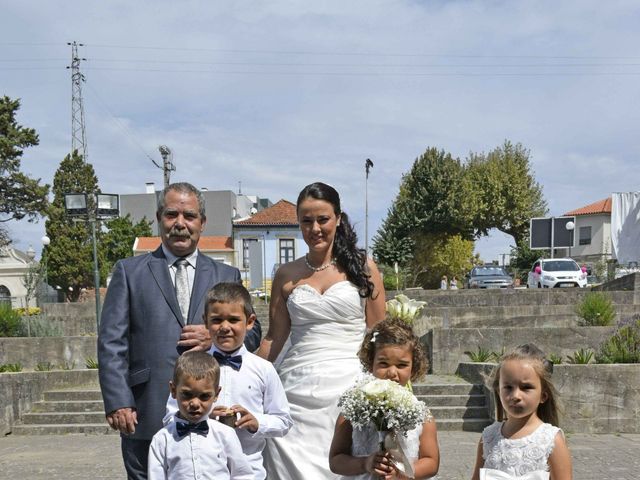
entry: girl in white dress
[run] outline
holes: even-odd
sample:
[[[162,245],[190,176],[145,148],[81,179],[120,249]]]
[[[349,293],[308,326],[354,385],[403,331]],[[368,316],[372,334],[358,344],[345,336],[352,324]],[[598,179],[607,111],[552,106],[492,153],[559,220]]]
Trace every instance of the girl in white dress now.
[[[288,338],[291,343],[277,368],[287,396],[294,424],[286,437],[268,440],[264,455],[268,478],[280,480],[318,480],[340,478],[329,471],[328,457],[334,422],[338,414],[337,399],[362,371],[356,354],[367,329],[384,319],[385,295],[381,277],[375,264],[356,244],[357,239],[345,213],[341,209],[339,196],[336,190],[324,183],[314,183],[301,190],[297,203],[297,213],[303,238],[309,249],[308,255],[279,267],[272,284],[269,330],[257,353],[264,358],[275,361]]]
[[[558,416],[557,393],[551,381],[553,364],[546,359],[543,352],[533,344],[525,344],[504,355],[492,375],[490,387],[500,401],[496,403],[496,415],[497,421],[484,430],[478,446],[477,457],[472,480],[511,479],[534,480],[572,480],[571,458],[562,430],[558,428]]]
[[[431,478],[437,474],[439,467],[439,450],[436,426],[432,414],[428,410],[424,423],[415,429],[408,432],[406,438],[399,434],[397,439],[404,456],[413,468],[413,475],[409,476],[398,466],[399,462],[389,451],[380,451],[377,432],[372,424],[368,429],[353,428],[350,422],[341,415],[337,419],[330,454],[330,464],[332,471],[355,479],[364,480],[382,478],[387,480],[412,478],[419,479]],[[377,378],[392,380],[405,387],[409,381],[421,378],[428,368],[425,350],[419,339],[412,330],[411,326],[400,320],[389,319],[378,324],[364,339],[359,354],[362,365]]]

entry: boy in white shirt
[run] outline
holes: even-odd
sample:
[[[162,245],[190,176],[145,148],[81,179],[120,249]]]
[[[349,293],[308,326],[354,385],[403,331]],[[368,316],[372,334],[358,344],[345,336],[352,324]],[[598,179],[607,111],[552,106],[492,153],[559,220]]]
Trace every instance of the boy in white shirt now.
[[[256,316],[253,310],[249,293],[242,285],[235,283],[219,283],[207,293],[204,316],[204,320],[214,344],[209,352],[220,363],[220,381],[221,391],[212,413],[212,417],[218,417],[234,426],[243,451],[255,475],[256,480],[262,480],[267,477],[263,464],[262,452],[266,444],[266,438],[284,436],[293,424],[286,395],[276,371],[271,363],[247,351],[243,343],[247,332],[253,326]],[[176,401],[169,397],[165,422],[170,421],[170,416],[176,409]]]
[[[155,480],[220,480],[251,480],[255,478],[251,467],[242,452],[242,448],[233,429],[208,417],[220,390],[219,383],[220,370],[216,360],[206,353],[196,351],[184,353],[175,364],[173,379],[170,383],[171,396],[176,401],[178,410],[172,421],[154,435],[150,445],[148,461],[148,480]]]

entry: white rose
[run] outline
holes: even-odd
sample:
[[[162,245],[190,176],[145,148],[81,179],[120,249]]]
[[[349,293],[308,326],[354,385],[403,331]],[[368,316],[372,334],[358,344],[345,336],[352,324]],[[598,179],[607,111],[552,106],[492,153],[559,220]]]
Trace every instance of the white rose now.
[[[362,388],[362,390],[366,396],[371,397],[377,397],[383,395],[388,389],[390,380],[385,380],[377,379],[365,384]]]

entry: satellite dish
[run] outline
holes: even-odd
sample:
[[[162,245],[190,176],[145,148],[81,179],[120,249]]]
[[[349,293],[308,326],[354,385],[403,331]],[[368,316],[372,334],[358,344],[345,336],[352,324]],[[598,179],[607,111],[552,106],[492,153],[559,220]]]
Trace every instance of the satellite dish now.
[[[256,213],[257,213],[257,209],[254,207],[253,206],[250,210],[250,214],[253,215]]]

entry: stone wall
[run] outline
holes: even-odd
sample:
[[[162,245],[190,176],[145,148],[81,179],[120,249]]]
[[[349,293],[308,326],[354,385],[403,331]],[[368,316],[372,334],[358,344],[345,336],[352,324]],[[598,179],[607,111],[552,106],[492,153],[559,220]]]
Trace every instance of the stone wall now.
[[[560,425],[567,433],[640,433],[640,364],[597,364],[581,365],[562,364],[554,366],[552,380],[558,392],[562,408]],[[458,374],[469,381],[476,383],[481,382],[484,376],[493,369],[494,364],[478,363],[465,363],[459,365]],[[495,409],[490,406],[490,413],[493,418]],[[491,393],[490,403],[492,406],[495,399]]]
[[[455,374],[459,363],[470,361],[465,351],[477,352],[479,347],[492,351],[501,352],[503,348],[507,350],[523,343],[534,343],[546,353],[560,355],[564,358],[580,348],[586,348],[597,349],[602,341],[614,332],[615,327],[562,327],[558,328],[496,328],[434,329],[431,334],[430,343],[427,343],[431,358],[432,372],[438,374]]]
[[[97,337],[83,337],[36,337],[0,338],[0,364],[17,363],[21,364],[24,369],[34,369],[40,363],[49,363],[57,368],[74,369],[84,368],[87,358],[97,359]]]
[[[44,391],[75,386],[97,384],[97,370],[76,370],[70,371],[29,372],[11,373],[0,373],[0,435],[5,435],[11,432],[13,426],[20,417],[31,409],[33,403],[41,400]]]
[[[80,303],[51,303],[43,305],[42,315],[47,321],[60,327],[63,336],[96,335],[97,329],[95,309],[95,302],[88,301]]]

